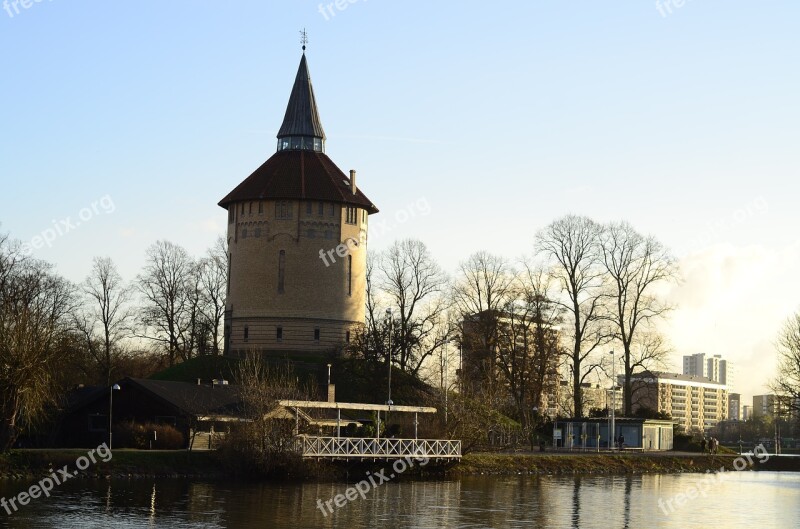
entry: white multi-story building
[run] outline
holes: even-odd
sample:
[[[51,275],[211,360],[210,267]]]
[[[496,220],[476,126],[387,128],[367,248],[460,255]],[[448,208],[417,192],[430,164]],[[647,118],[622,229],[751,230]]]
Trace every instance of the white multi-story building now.
[[[686,375],[707,378],[711,380],[726,385],[729,389],[733,384],[733,365],[727,360],[723,359],[721,355],[710,356],[703,353],[683,356],[683,374]]]
[[[687,432],[695,431],[700,432],[712,428],[719,422],[728,418],[728,388],[723,384],[704,377],[662,372],[646,372],[633,375],[633,388],[634,414],[640,406],[668,414]]]

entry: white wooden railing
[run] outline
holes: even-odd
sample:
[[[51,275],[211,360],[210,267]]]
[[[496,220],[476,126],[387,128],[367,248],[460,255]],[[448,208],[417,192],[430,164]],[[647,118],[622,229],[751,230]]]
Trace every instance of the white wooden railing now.
[[[409,457],[435,459],[461,459],[461,440],[396,439],[357,438],[345,437],[318,437],[301,435],[296,437],[298,450],[304,457],[369,459],[374,458],[396,458]]]

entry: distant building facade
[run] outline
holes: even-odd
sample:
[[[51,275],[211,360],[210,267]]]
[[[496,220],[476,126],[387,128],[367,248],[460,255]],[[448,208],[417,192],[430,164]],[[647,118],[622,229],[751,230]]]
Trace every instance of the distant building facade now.
[[[737,393],[729,393],[728,400],[728,420],[741,420],[741,395]]]
[[[790,397],[781,396],[773,394],[768,394],[764,395],[753,396],[752,417],[765,417],[774,418],[778,417],[783,419],[796,418],[798,415],[798,408],[800,407],[796,401],[793,403]]]
[[[462,379],[463,387],[468,391],[477,391],[480,387],[485,393],[496,394],[509,391],[510,386],[509,379],[528,379],[531,392],[531,405],[538,408],[540,414],[554,417],[560,412],[559,407],[563,387],[559,384],[559,329],[518,314],[486,311],[465,317],[462,323],[462,366],[459,375]],[[542,393],[538,402],[536,394],[540,388]],[[541,376],[541,389],[537,382]]]
[[[750,420],[753,416],[752,409],[754,408],[750,405],[742,405],[742,420],[745,421]]]
[[[733,386],[733,365],[727,360],[720,355],[711,356],[704,353],[698,353],[696,354],[683,356],[683,374],[693,376],[707,378],[711,380],[728,386],[729,388]]]
[[[643,407],[668,414],[677,421],[678,425],[687,432],[701,432],[709,429],[727,418],[729,393],[727,386],[703,377],[663,372],[644,372],[633,375],[632,388],[636,395],[633,412]]]
[[[584,415],[588,415],[592,409],[603,410],[609,410],[611,407],[613,397],[615,411],[621,409],[622,401],[622,395],[619,386],[613,396],[610,388],[596,383],[590,383],[586,382],[581,384],[581,394],[582,398]],[[559,407],[558,414],[562,416],[571,417],[574,415],[574,402],[572,384],[572,380],[561,380],[560,385],[561,389],[559,395]]]

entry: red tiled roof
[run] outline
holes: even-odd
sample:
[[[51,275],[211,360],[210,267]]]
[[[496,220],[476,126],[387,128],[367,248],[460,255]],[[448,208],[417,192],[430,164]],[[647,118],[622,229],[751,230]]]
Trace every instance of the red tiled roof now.
[[[227,208],[230,203],[254,200],[273,200],[284,199],[325,201],[341,203],[366,209],[371,214],[379,212],[376,207],[358,188],[355,196],[351,191],[348,176],[341,171],[326,154],[307,150],[286,150],[277,152],[218,203],[220,207]]]

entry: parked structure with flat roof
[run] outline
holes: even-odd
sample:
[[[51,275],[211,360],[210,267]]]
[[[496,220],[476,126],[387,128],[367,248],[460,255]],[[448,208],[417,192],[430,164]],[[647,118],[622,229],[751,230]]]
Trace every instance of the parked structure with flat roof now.
[[[623,450],[628,449],[654,451],[664,451],[673,449],[673,429],[674,421],[636,418],[616,418],[612,435],[616,439],[623,438]],[[615,446],[612,438],[610,421],[606,418],[581,418],[556,421],[555,428],[554,443],[561,447],[576,450],[592,450],[607,449]]]

